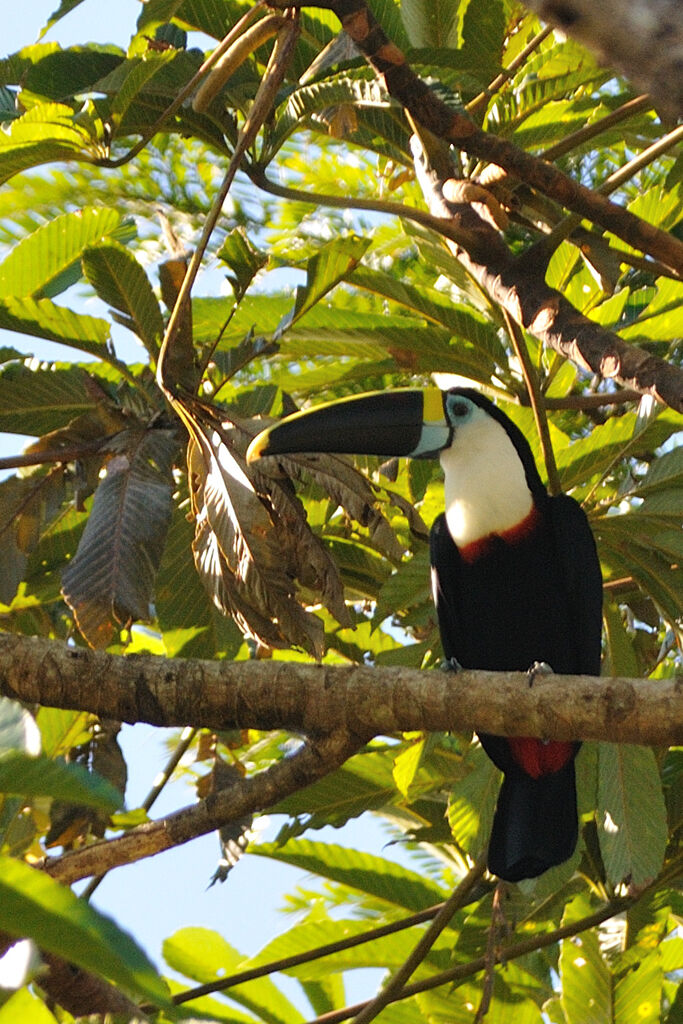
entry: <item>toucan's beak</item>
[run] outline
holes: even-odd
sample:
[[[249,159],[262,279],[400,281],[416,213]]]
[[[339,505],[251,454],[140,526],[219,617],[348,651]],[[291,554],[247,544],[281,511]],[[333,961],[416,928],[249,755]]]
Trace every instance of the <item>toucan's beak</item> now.
[[[258,435],[251,443],[247,452],[247,460],[251,463],[264,456],[309,452],[318,452],[396,456],[429,457],[451,444],[452,432],[445,417],[442,391],[436,388],[427,388],[368,393],[325,404],[290,416]]]

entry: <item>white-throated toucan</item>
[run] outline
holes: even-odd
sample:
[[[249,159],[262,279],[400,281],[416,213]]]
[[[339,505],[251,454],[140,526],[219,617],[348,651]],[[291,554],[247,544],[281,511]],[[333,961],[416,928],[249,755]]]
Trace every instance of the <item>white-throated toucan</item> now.
[[[528,671],[536,662],[545,662],[557,673],[600,675],[602,580],[594,541],[583,509],[568,495],[550,496],[540,478],[528,442],[513,421],[478,391],[458,386],[447,391],[432,388],[377,392],[344,399],[292,415],[254,438],[247,455],[251,462],[263,456],[302,452],[332,452],[390,456],[439,457],[445,474],[445,511],[434,521],[430,539],[433,589],[445,657],[468,669]],[[579,743],[479,735],[483,748],[504,774],[493,823],[487,862],[492,873],[511,881],[534,877],[569,858],[575,849],[578,830],[574,762]]]

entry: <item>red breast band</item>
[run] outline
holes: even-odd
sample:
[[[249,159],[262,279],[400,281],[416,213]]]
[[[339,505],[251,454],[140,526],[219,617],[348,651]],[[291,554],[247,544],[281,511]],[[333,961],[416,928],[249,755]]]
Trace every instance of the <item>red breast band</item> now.
[[[541,521],[541,514],[534,504],[529,514],[516,525],[504,531],[488,534],[458,549],[461,557],[466,563],[471,564],[492,551],[498,540],[502,540],[505,544],[513,546],[528,538],[536,531]]]

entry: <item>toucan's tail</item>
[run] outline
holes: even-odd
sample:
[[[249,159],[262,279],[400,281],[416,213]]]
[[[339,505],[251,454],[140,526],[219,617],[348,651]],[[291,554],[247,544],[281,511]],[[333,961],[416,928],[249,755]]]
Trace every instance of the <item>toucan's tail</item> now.
[[[535,779],[517,770],[505,774],[496,806],[488,853],[489,870],[501,878],[512,882],[538,876],[551,867],[562,863],[571,856],[576,846],[578,827],[574,762],[573,758],[559,770]]]

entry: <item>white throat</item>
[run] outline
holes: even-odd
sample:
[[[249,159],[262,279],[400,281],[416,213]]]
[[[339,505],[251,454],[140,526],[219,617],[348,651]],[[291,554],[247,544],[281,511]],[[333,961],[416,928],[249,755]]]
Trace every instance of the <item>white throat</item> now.
[[[530,514],[533,506],[533,499],[528,487],[523,466],[516,449],[503,426],[490,416],[486,415],[456,428],[453,444],[441,453],[440,458],[445,476],[446,525],[457,547],[463,547],[491,534],[499,534],[516,526]]]

